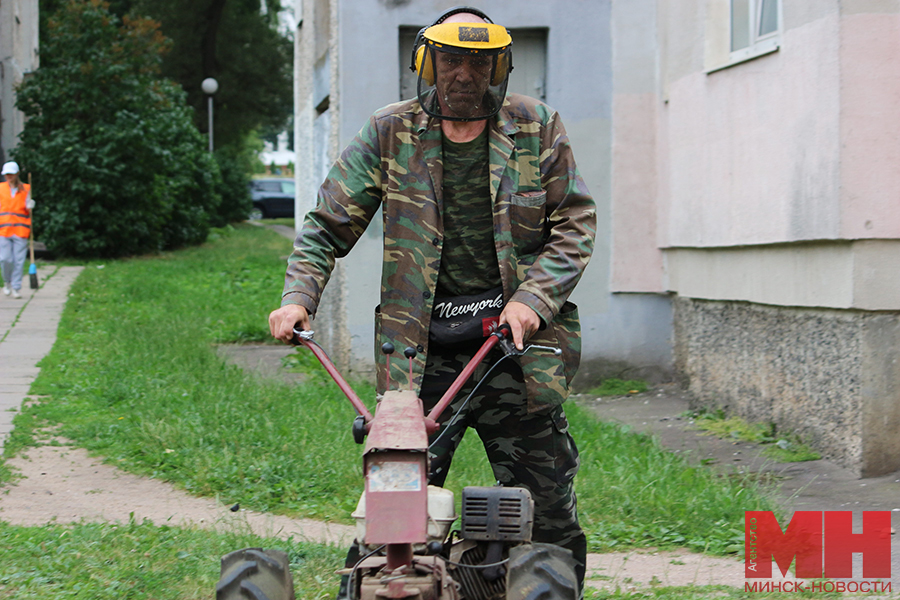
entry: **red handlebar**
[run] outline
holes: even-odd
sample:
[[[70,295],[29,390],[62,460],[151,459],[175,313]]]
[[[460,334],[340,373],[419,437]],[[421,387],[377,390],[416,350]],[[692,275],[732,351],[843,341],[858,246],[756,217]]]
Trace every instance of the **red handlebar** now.
[[[298,345],[303,345],[313,352],[316,357],[351,403],[359,415],[363,416],[367,424],[372,421],[373,417],[366,407],[358,397],[355,392],[343,378],[337,370],[325,351],[315,342],[311,339],[307,338],[301,336],[299,331],[295,329],[292,341]]]
[[[425,419],[429,434],[437,430],[437,420],[459,391],[471,376],[474,371],[492,349],[505,338],[511,336],[511,331],[508,325],[504,324],[488,338],[447,390]],[[302,335],[302,331],[295,329],[292,341],[297,345],[302,345],[310,349],[354,407],[357,413],[364,417],[366,424],[372,421],[373,417],[354,391],[339,373],[325,351],[309,337]]]
[[[511,331],[508,325],[504,324],[495,333],[491,334],[478,351],[469,362],[450,387],[444,394],[440,400],[429,413],[426,418],[428,423],[436,423],[442,412],[452,401],[463,386],[471,376],[475,369],[484,359],[487,355],[503,338],[511,335]]]

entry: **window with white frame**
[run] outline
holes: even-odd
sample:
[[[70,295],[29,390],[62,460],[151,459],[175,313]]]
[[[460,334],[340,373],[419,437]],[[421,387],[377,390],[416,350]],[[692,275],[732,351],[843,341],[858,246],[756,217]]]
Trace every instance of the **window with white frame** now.
[[[781,0],[730,0],[731,8],[730,39],[731,63],[748,59],[777,50],[780,43],[781,19]]]

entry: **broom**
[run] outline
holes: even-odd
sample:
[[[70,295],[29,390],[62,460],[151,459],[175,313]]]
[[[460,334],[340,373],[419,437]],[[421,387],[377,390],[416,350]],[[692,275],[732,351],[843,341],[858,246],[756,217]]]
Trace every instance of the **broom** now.
[[[39,286],[34,256],[33,224],[30,230],[29,240],[30,254],[30,265],[29,270],[30,288],[35,291]],[[31,174],[29,171],[28,178],[28,182],[29,186],[28,197],[30,200],[31,194]]]

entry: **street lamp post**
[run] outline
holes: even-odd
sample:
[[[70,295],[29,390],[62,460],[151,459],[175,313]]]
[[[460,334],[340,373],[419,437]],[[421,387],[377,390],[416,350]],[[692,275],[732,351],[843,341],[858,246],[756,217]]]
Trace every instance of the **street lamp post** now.
[[[213,95],[218,91],[218,82],[213,78],[207,78],[202,81],[201,86],[202,90],[208,97],[208,114],[209,148],[209,152],[213,153]]]

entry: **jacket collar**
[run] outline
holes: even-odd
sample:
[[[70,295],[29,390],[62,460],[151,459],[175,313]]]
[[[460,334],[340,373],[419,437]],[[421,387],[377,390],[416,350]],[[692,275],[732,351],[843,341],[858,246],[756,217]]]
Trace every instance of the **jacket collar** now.
[[[516,120],[510,113],[508,109],[510,103],[508,97],[504,101],[504,105],[498,113],[495,118],[498,129],[507,136],[511,137],[515,135],[520,129]]]

